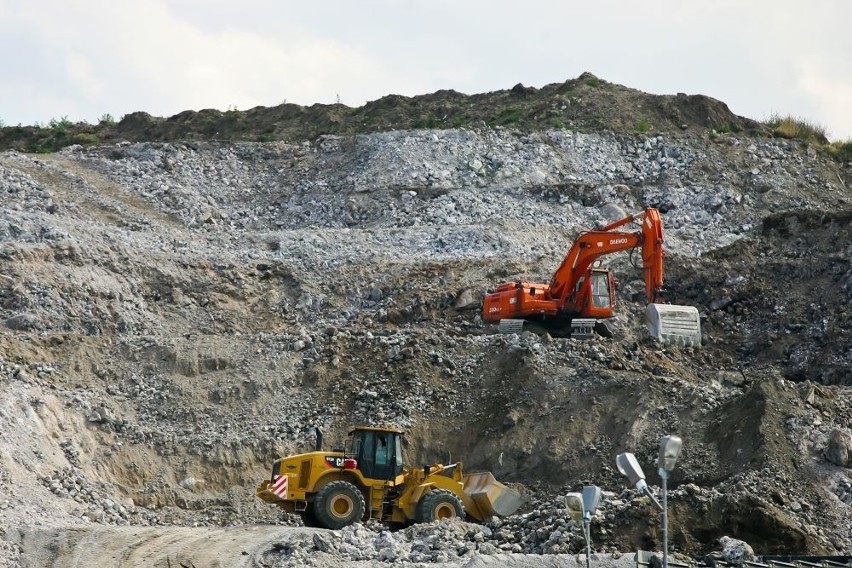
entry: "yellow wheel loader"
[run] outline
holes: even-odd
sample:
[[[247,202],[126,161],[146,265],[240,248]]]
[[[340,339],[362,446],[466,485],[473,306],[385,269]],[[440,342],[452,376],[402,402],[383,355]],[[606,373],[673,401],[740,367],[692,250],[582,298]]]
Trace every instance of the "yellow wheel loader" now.
[[[397,525],[456,517],[485,521],[494,516],[505,516],[513,513],[527,500],[521,494],[497,481],[490,472],[464,474],[462,462],[447,465],[435,464],[417,468],[406,468],[403,459],[402,431],[394,428],[359,426],[351,430],[344,450],[322,451],[321,436],[318,432],[316,451],[279,458],[273,464],[270,479],[263,481],[256,491],[259,498],[266,502],[277,505],[289,512],[301,515],[306,525],[332,529],[338,529],[359,521],[374,519]]]

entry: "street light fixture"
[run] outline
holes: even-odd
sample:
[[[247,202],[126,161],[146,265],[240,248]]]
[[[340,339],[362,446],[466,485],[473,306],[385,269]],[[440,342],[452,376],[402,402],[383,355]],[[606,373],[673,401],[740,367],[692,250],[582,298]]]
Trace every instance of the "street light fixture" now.
[[[682,441],[680,437],[671,435],[666,435],[660,441],[658,461],[658,472],[662,480],[662,513],[663,551],[663,568],[668,568],[668,527],[667,504],[667,481],[669,474],[674,468],[682,446]]]
[[[632,485],[634,485],[637,491],[647,496],[658,509],[662,510],[662,506],[656,498],[645,480],[645,476],[635,457],[632,453],[622,453],[617,456],[616,461],[617,467],[620,473],[625,476]]]
[[[586,567],[590,568],[591,544],[590,526],[592,517],[595,513],[600,501],[601,493],[601,489],[596,486],[592,485],[590,486],[584,486],[582,490],[583,512],[583,518],[584,534],[586,542]]]

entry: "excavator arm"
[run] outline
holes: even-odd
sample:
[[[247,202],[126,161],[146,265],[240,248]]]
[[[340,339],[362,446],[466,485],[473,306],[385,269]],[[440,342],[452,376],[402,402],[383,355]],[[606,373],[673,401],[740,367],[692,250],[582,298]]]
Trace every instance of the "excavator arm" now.
[[[582,309],[576,297],[579,291],[577,285],[581,279],[590,276],[590,268],[595,261],[602,256],[616,252],[642,247],[643,274],[648,302],[654,302],[662,289],[663,281],[663,259],[664,255],[661,217],[657,209],[648,208],[641,212],[583,233],[579,236],[553,275],[549,287],[549,296],[570,310],[576,311]],[[642,219],[641,229],[634,232],[614,231],[626,224]]]

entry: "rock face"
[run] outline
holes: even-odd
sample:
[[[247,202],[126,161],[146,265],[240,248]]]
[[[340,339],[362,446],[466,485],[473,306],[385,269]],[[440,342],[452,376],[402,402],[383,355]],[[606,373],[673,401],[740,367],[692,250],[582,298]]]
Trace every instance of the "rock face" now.
[[[826,452],[826,459],[832,463],[841,467],[848,468],[852,465],[852,433],[836,429],[832,431],[829,437]]]
[[[658,517],[646,498],[636,495],[613,466],[617,453],[632,451],[656,485],[654,460],[661,435],[679,434],[685,445],[669,484],[673,554],[713,552],[721,536],[743,539],[759,553],[831,553],[850,549],[849,395],[852,204],[848,170],[795,141],[689,130],[660,134],[582,132],[556,127],[527,132],[481,127],[405,130],[268,143],[126,142],[39,155],[0,153],[0,483],[0,526],[26,529],[20,538],[4,534],[7,555],[51,553],[27,530],[78,524],[117,531],[124,526],[169,530],[250,525],[293,528],[286,541],[253,540],[272,565],[295,565],[319,554],[330,564],[369,549],[365,562],[453,563],[491,554],[575,554],[584,550],[582,531],[566,512],[563,496],[591,482],[604,488],[604,500],[591,526],[596,553],[660,548]],[[354,423],[390,424],[408,431],[407,465],[463,460],[467,470],[486,470],[531,494],[530,505],[515,515],[481,525],[415,526],[394,534],[369,524],[332,534],[301,529],[301,521],[255,499],[254,486],[267,477],[273,457],[312,449],[317,426],[336,448]],[[605,259],[619,280],[617,314],[596,337],[583,341],[537,333],[499,334],[478,313],[484,291],[508,280],[547,281],[578,233],[645,206],[659,207],[665,224],[667,301],[697,306],[702,316],[702,348],[662,348],[645,336],[641,270],[629,253]],[[519,87],[510,96],[526,101],[538,94]]]

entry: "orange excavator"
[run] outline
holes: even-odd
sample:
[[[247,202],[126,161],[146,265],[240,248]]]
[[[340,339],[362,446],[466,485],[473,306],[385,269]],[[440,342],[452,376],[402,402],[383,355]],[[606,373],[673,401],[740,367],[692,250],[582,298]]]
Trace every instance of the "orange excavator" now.
[[[663,342],[695,345],[700,343],[700,323],[697,310],[693,307],[656,303],[662,290],[664,249],[663,242],[663,224],[659,210],[649,207],[643,211],[582,233],[576,240],[547,285],[520,281],[502,284],[486,295],[483,303],[482,316],[485,321],[498,322],[502,332],[516,332],[522,329],[524,321],[532,319],[559,326],[570,325],[571,336],[589,336],[598,320],[613,317],[616,281],[611,273],[597,264],[600,257],[620,251],[641,249],[643,276],[648,303],[648,320],[650,333]],[[635,221],[641,222],[641,229],[632,232],[617,230]]]

